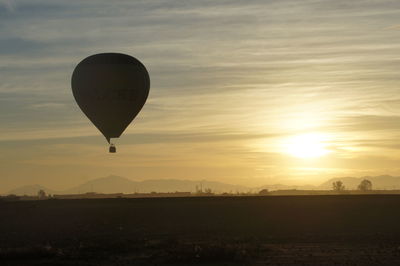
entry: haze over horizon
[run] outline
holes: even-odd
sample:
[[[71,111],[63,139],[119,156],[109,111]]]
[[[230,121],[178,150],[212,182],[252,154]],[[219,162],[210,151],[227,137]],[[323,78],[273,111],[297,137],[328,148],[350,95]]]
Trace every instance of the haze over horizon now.
[[[372,183],[372,187],[375,192],[385,190],[390,193],[397,193],[400,188],[400,176],[386,176],[346,177],[331,178],[320,184],[312,185],[265,184],[261,186],[251,186],[232,184],[209,180],[160,179],[135,180],[130,178],[112,175],[103,177],[95,178],[81,184],[61,190],[57,190],[42,184],[30,184],[17,187],[7,191],[2,191],[0,186],[0,195],[31,195],[36,196],[40,190],[44,190],[47,194],[52,195],[78,194],[93,193],[109,194],[120,193],[126,194],[141,193],[169,193],[182,192],[199,193],[199,190],[203,192],[209,190],[213,193],[217,194],[228,193],[232,194],[241,193],[250,193],[254,195],[258,194],[262,190],[286,192],[290,191],[292,193],[309,191],[307,193],[326,191],[326,194],[333,189],[332,185],[337,181],[341,181],[344,186],[344,191],[351,193],[358,190],[359,184],[366,179]]]
[[[378,175],[400,176],[400,96],[399,92],[400,78],[400,2],[384,0],[362,1],[293,0],[273,1],[164,1],[158,0],[136,1],[54,1],[2,0],[0,4],[0,128],[0,184],[2,192],[26,184],[41,184],[60,190],[78,185],[95,177],[113,174],[141,180],[170,178],[195,180],[204,179],[233,184],[256,186],[273,183],[294,184],[319,184],[330,177]],[[108,154],[106,140],[82,113],[73,98],[70,85],[71,74],[77,63],[87,56],[102,52],[119,52],[133,55],[145,64],[150,74],[151,86],[149,98],[142,111],[117,142],[118,154]]]

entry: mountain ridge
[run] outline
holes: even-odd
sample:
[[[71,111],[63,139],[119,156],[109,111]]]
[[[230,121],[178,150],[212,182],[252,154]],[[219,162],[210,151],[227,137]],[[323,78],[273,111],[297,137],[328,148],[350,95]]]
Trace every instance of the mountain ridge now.
[[[247,192],[251,190],[251,188],[243,186],[214,181],[202,180],[161,179],[156,179],[137,181],[123,177],[112,175],[111,176],[103,177],[90,180],[80,185],[68,189],[56,191],[40,185],[31,185],[18,187],[8,192],[8,194],[23,195],[36,195],[39,189],[43,189],[48,194],[78,194],[90,192],[103,193],[132,193],[169,192],[195,192],[197,186],[197,189],[210,189],[214,192],[220,193],[225,192]]]
[[[122,193],[127,194],[132,193],[169,192],[196,192],[197,189],[210,189],[214,192],[219,193],[228,192],[232,193],[241,192],[257,192],[263,189],[274,190],[331,190],[333,181],[342,181],[346,189],[356,189],[358,185],[363,179],[367,179],[371,181],[373,185],[373,189],[400,189],[400,177],[387,175],[356,177],[339,177],[331,178],[317,186],[309,185],[292,185],[274,184],[255,187],[250,187],[225,183],[216,181],[200,180],[164,179],[154,179],[138,181],[114,175],[104,177],[96,178],[74,187],[67,189],[57,191],[38,184],[21,186],[11,190],[6,194],[25,195],[37,195],[38,190],[43,190],[48,194],[80,194],[89,192],[104,193]]]

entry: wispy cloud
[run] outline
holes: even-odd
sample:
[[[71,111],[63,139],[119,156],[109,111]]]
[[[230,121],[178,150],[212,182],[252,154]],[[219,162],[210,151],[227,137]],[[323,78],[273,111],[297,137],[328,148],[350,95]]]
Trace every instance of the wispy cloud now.
[[[9,12],[13,12],[16,10],[17,4],[16,6],[16,1],[14,0],[2,0],[1,3],[5,9]]]
[[[396,25],[391,25],[391,26],[384,28],[387,30],[400,30],[400,24],[394,24]]]
[[[241,157],[238,173],[246,173],[250,176],[279,176],[298,174],[296,169],[313,168],[296,161],[288,166],[284,155],[275,151],[255,151],[253,144],[262,139],[269,145],[280,138],[310,131],[322,131],[337,136],[330,145],[337,149],[338,157],[335,166],[325,162],[315,168],[338,169],[355,171],[362,166],[356,162],[361,155],[349,150],[374,145],[383,150],[388,145],[398,146],[394,137],[399,129],[398,113],[400,104],[398,89],[400,82],[398,53],[400,49],[400,37],[397,33],[400,1],[328,1],[324,0],[242,1],[164,1],[160,0],[138,1],[78,1],[22,0],[18,1],[3,1],[0,10],[0,127],[0,139],[3,143],[13,143],[17,140],[34,141],[46,146],[68,139],[67,143],[88,142],[99,151],[103,149],[102,137],[91,125],[75,103],[70,90],[70,76],[76,64],[90,54],[113,51],[131,54],[144,62],[150,73],[152,86],[148,103],[121,140],[132,149],[137,145],[152,146],[152,157],[157,155],[157,144],[178,149],[172,160],[179,161],[183,154],[199,168],[210,155],[207,151],[190,149],[184,147],[206,143],[213,146],[213,153],[229,154],[227,161],[234,162]],[[228,176],[232,171],[217,171],[223,159],[215,162],[213,168],[220,176]],[[269,162],[265,171],[252,171]],[[398,155],[393,152],[388,160],[396,160]],[[361,171],[372,171],[367,163]],[[79,145],[59,149],[78,149]],[[80,156],[75,155],[68,159],[72,161]],[[56,155],[52,160],[62,162]],[[36,157],[35,161],[46,161]]]

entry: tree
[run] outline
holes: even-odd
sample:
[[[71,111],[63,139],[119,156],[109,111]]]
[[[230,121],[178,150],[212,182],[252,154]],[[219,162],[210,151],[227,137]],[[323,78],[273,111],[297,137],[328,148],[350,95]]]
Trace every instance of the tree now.
[[[366,179],[362,180],[360,184],[358,186],[358,190],[364,191],[368,191],[372,190],[372,182]]]
[[[338,192],[343,191],[345,190],[345,186],[344,186],[342,181],[338,180],[339,181],[336,181],[332,183],[333,189],[333,190]]]
[[[263,190],[259,191],[259,195],[268,195],[269,194],[269,190],[267,189],[261,189]]]
[[[210,188],[206,188],[204,192],[204,193],[209,194],[213,194],[212,189]]]
[[[46,194],[44,190],[42,189],[38,191],[38,197],[39,199],[43,199],[46,198]]]

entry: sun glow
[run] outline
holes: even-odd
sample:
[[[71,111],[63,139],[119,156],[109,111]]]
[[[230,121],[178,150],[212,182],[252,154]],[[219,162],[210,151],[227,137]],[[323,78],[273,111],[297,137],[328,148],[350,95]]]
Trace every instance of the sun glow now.
[[[309,133],[293,136],[286,140],[284,144],[284,148],[285,152],[295,157],[302,158],[316,158],[325,155],[330,152],[326,147],[327,137],[326,135],[318,133]]]

